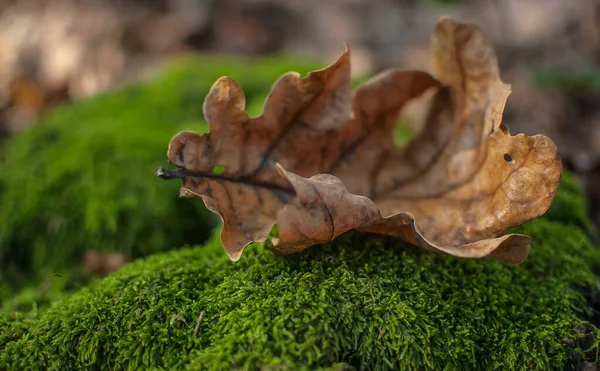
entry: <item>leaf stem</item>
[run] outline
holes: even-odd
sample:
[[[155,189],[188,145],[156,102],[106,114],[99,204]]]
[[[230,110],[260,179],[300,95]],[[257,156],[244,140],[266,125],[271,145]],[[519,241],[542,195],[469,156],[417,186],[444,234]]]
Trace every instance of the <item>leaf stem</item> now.
[[[159,178],[167,180],[172,179],[183,179],[186,174],[184,169],[168,170],[165,169],[161,167],[159,167],[156,171],[155,173]]]

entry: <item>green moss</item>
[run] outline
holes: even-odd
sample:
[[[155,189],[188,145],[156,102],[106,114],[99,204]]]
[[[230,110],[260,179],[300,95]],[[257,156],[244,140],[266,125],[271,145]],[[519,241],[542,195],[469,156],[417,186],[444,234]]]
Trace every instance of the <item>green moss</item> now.
[[[24,315],[20,313],[6,313],[0,312],[0,354],[4,354],[4,347],[11,342],[21,339],[27,331],[27,328],[30,322],[32,315]]]
[[[177,198],[177,182],[158,182],[153,172],[158,166],[165,165],[168,140],[181,129],[189,129],[201,132],[208,129],[203,121],[202,102],[214,81],[222,75],[228,75],[238,80],[247,92],[249,110],[256,115],[274,80],[289,70],[297,70],[304,73],[321,65],[278,57],[263,60],[249,61],[210,57],[198,57],[177,61],[160,77],[118,92],[104,95],[57,109],[31,130],[16,136],[6,143],[0,156],[0,284],[4,297],[16,287],[51,280],[55,273],[65,275],[81,266],[81,255],[87,250],[118,250],[133,258],[164,249],[203,242],[214,226],[216,218],[205,210],[202,204]]]
[[[591,290],[600,283],[593,271],[600,261],[600,250],[592,245],[581,226],[564,224],[558,216],[572,215],[580,197],[578,189],[563,184],[549,216],[517,228],[533,237],[532,252],[526,263],[516,266],[491,259],[469,260],[433,255],[387,239],[348,234],[330,245],[317,246],[286,258],[276,257],[261,245],[250,247],[238,263],[229,262],[216,238],[203,247],[161,253],[133,263],[99,283],[79,291],[36,318],[12,322],[1,346],[0,367],[11,369],[45,368],[53,370],[72,369],[254,369],[312,369],[323,368],[467,370],[471,369],[534,370],[561,369],[573,356],[568,339],[584,336],[573,333],[591,315],[580,289]],[[206,312],[197,337],[192,336],[200,311]]]
[[[593,316],[589,306],[599,303],[600,250],[589,241],[598,237],[586,215],[585,200],[574,178],[566,173],[555,203],[545,217],[514,230],[533,236],[532,255],[524,265],[514,266],[490,259],[466,260],[429,254],[389,239],[347,234],[331,245],[317,246],[286,258],[277,258],[261,245],[251,246],[237,264],[229,261],[216,237],[204,246],[159,253],[126,266],[103,281],[93,281],[70,268],[79,266],[84,250],[119,250],[133,257],[201,241],[212,225],[200,203],[176,198],[178,184],[154,179],[153,170],[165,162],[166,141],[180,129],[206,130],[201,109],[203,97],[219,75],[230,75],[243,85],[251,114],[258,114],[273,82],[287,70],[306,72],[322,65],[278,57],[254,62],[202,57],[177,61],[158,79],[59,109],[33,129],[13,139],[3,151],[0,172],[0,265],[2,272],[0,327],[0,369],[263,369],[386,369],[451,370],[492,369],[537,370],[559,369],[583,357],[593,360],[598,349],[598,328],[585,323]],[[206,313],[196,337],[192,334],[201,311]],[[10,298],[5,293],[33,281],[31,285]]]

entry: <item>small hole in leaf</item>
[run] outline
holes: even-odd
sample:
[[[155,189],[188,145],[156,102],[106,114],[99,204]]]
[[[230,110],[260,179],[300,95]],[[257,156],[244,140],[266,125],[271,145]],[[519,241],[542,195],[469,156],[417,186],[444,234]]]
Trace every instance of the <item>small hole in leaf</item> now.
[[[504,156],[504,160],[507,162],[512,162],[513,160],[513,158],[507,153],[505,153]]]
[[[215,165],[212,170],[214,174],[220,175],[219,174],[223,173],[224,169],[224,166],[222,165]]]

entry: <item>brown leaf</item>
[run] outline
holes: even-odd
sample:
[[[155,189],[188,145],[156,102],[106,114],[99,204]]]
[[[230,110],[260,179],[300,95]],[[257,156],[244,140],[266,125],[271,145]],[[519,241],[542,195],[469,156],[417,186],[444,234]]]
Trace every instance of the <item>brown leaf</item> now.
[[[30,111],[38,115],[43,111],[45,104],[45,94],[41,87],[32,80],[26,76],[20,76],[11,83],[10,89],[13,106],[15,106],[19,109]]]
[[[120,253],[109,253],[97,251],[89,251],[84,255],[83,264],[85,272],[105,276],[115,271],[128,262],[128,260],[126,256]]]
[[[549,207],[557,190],[562,169],[556,146],[545,136],[512,136],[500,120],[511,87],[501,82],[494,50],[476,26],[455,23],[446,17],[438,22],[432,39],[433,77],[425,72],[392,70],[373,78],[352,94],[350,82],[349,50],[330,67],[301,78],[297,73],[288,73],[275,84],[261,116],[251,119],[244,111],[245,97],[237,82],[225,77],[218,80],[205,100],[204,110],[211,132],[202,136],[189,132],[181,132],[169,144],[168,159],[179,168],[174,171],[159,169],[158,175],[164,178],[180,178],[184,181],[180,194],[185,197],[202,197],[208,208],[220,215],[223,220],[222,238],[225,249],[232,260],[238,260],[244,248],[251,242],[266,240],[274,223],[279,223],[279,236],[273,247],[277,253],[288,254],[318,243],[327,242],[350,229],[393,236],[430,251],[472,258],[491,256],[515,263],[523,262],[528,255],[530,238],[522,235],[495,236],[510,228],[542,215]],[[436,89],[423,131],[404,148],[397,148],[392,139],[399,112],[406,103],[431,89]],[[222,173],[212,172],[217,165],[225,167]]]

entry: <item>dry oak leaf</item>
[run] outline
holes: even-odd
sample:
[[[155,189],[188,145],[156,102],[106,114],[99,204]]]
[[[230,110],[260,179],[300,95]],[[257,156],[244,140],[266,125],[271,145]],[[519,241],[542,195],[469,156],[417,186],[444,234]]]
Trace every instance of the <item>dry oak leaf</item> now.
[[[204,103],[204,110],[211,132],[202,136],[187,131],[177,134],[169,144],[168,159],[177,169],[156,171],[163,178],[181,178],[183,182],[180,193],[182,197],[201,197],[208,208],[223,219],[222,242],[231,260],[238,260],[246,246],[255,241],[265,241],[275,223],[279,225],[279,235],[271,247],[279,254],[289,254],[319,243],[327,242],[350,230],[394,236],[426,250],[469,258],[491,256],[513,263],[523,262],[529,253],[530,237],[514,234],[495,238],[507,229],[542,215],[551,205],[560,181],[562,168],[556,145],[546,136],[511,135],[500,119],[511,87],[500,80],[497,61],[493,48],[476,26],[456,23],[447,17],[437,23],[432,39],[433,76],[425,72],[391,70],[373,78],[352,94],[348,50],[331,66],[302,78],[296,73],[287,73],[276,82],[260,116],[251,119],[245,112],[245,97],[239,84],[224,76],[214,84]],[[403,148],[398,148],[393,142],[393,131],[403,104],[431,89],[435,90],[423,131]],[[213,172],[214,166],[223,166],[223,172]]]

